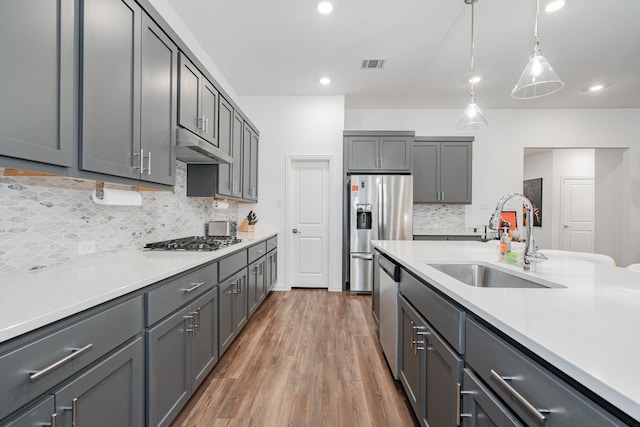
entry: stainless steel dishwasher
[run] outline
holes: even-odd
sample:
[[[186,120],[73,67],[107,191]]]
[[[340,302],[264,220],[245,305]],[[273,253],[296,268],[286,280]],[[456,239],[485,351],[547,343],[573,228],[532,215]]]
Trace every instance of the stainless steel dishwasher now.
[[[376,255],[380,289],[380,314],[379,335],[382,348],[393,375],[395,379],[398,379],[398,339],[399,335],[398,330],[400,323],[399,318],[399,296],[400,267],[381,254]]]

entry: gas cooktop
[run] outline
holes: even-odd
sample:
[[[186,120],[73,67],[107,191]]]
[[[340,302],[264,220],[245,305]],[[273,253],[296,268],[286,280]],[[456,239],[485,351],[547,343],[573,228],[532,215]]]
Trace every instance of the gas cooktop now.
[[[179,238],[145,244],[144,248],[152,250],[175,250],[198,251],[211,251],[223,248],[233,244],[239,243],[243,240],[235,237],[217,236],[191,236],[189,237]]]

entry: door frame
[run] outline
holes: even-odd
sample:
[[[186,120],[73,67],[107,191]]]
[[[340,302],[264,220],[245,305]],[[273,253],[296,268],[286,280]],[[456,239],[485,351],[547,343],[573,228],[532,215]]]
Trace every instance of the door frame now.
[[[307,161],[327,161],[328,165],[329,181],[329,214],[327,220],[329,249],[334,246],[334,229],[335,225],[332,219],[332,213],[336,209],[331,190],[336,188],[334,168],[334,155],[286,155],[285,182],[285,230],[286,235],[285,244],[286,255],[285,266],[285,281],[284,290],[291,290],[291,268],[293,256],[292,250],[291,237],[292,224],[290,215],[291,203],[290,199],[292,168],[294,162]],[[334,261],[331,256],[331,250],[329,250],[328,261],[327,282],[327,289],[330,291],[341,291],[343,288],[334,289],[331,285],[334,271],[336,267]]]

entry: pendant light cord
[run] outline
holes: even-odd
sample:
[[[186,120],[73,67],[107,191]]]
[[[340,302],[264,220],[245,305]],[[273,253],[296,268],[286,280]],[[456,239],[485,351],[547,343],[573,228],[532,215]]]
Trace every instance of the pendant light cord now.
[[[536,0],[536,15],[534,29],[534,42],[537,47],[539,44],[538,31],[539,11],[539,0]]]
[[[470,68],[471,74],[470,78],[471,82],[471,96],[474,97],[474,59],[474,5],[476,0],[471,0],[471,53]]]

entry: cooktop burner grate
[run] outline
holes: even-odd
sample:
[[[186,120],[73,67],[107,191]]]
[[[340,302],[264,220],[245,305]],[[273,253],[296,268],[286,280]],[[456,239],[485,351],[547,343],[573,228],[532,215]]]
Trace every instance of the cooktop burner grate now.
[[[179,238],[145,244],[144,248],[152,250],[174,250],[197,251],[211,251],[226,247],[233,244],[240,243],[241,239],[234,237],[204,236],[191,236],[189,237]]]

